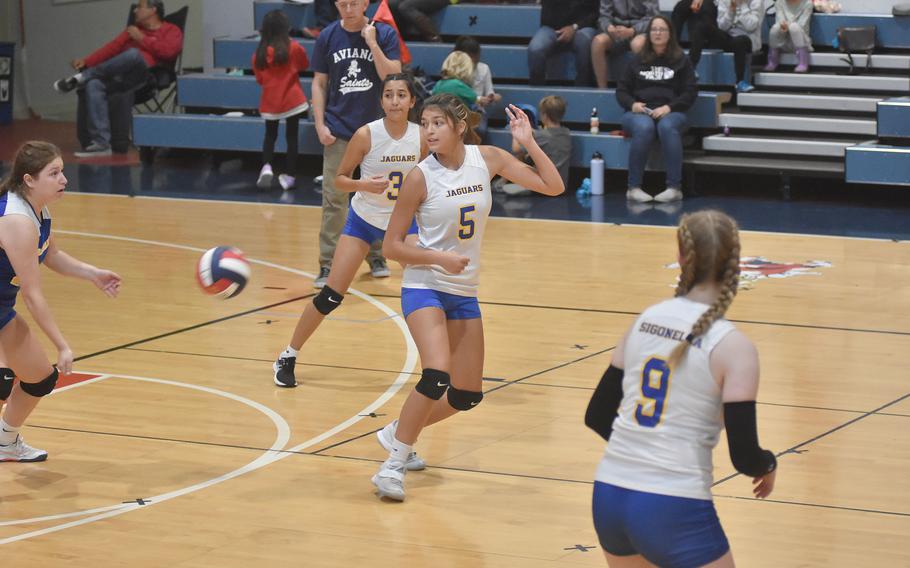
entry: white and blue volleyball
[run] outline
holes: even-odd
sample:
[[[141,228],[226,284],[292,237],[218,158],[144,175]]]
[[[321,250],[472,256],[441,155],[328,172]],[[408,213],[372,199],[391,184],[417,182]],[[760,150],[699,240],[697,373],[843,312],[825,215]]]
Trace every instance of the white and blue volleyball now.
[[[206,251],[199,260],[197,267],[197,281],[204,292],[222,299],[232,298],[242,291],[250,278],[251,268],[242,251],[236,248],[227,246],[219,246]]]

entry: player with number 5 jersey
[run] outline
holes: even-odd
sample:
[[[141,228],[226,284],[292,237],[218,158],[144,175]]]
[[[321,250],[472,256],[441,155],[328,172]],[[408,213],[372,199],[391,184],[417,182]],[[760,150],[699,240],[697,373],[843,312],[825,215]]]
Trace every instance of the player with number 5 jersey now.
[[[326,284],[306,307],[297,324],[290,343],[273,364],[273,380],[278,387],[295,387],[297,383],[295,369],[298,352],[327,315],[340,305],[356,273],[358,267],[366,258],[372,243],[382,240],[399,190],[407,174],[429,152],[421,141],[419,126],[408,121],[408,114],[416,102],[416,89],[409,74],[388,74],[383,81],[381,105],[385,113],[385,117],[362,126],[357,130],[346,148],[335,179],[336,190],[354,194],[343,231],[333,256],[332,265]],[[417,227],[412,220],[407,232],[416,241]],[[360,179],[353,179],[353,171],[360,165]]]
[[[596,474],[593,501],[594,524],[610,567],[653,565],[672,567],[733,567],[732,553],[712,502],[712,452],[725,425],[730,454],[735,470],[753,478],[755,497],[766,498],[773,489],[777,462],[774,453],[759,447],[755,412],[759,370],[758,355],[753,343],[723,316],[735,297],[739,279],[740,245],[736,221],[719,211],[702,211],[682,216],[677,234],[681,274],[675,297],[648,308],[638,317],[614,351],[612,361],[592,396],[584,421],[609,443]]]
[[[526,148],[538,169],[530,167],[498,147],[473,145],[479,140],[473,130],[478,118],[456,97],[442,93],[426,99],[421,114],[420,127],[431,153],[405,180],[390,221],[383,247],[383,255],[407,265],[402,284],[402,311],[418,349],[423,367],[420,379],[406,401],[399,418],[378,432],[378,439],[390,455],[372,479],[380,497],[401,501],[405,499],[404,472],[415,469],[413,447],[423,427],[470,409],[481,403],[484,348],[482,320],[477,299],[481,244],[491,207],[490,181],[496,174],[543,194],[556,196],[565,190],[558,170],[535,142],[527,116],[512,104],[506,109],[513,137]],[[406,241],[407,230],[415,214],[419,230],[418,244]]]

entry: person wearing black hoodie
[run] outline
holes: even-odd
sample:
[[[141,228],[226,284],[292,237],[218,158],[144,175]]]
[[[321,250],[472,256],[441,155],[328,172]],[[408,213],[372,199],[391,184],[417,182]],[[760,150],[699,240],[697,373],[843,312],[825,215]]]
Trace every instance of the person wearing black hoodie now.
[[[682,199],[681,185],[683,152],[682,135],[688,127],[686,112],[693,104],[697,96],[696,78],[691,63],[677,43],[671,22],[665,16],[654,16],[648,25],[644,48],[630,60],[616,90],[617,102],[627,111],[622,118],[623,131],[631,140],[628,171],[629,175],[627,198],[634,201],[646,202],[652,200],[668,202]],[[655,136],[659,137],[666,167],[666,190],[653,197],[641,190],[641,186],[649,149]]]
[[[592,85],[591,43],[596,32],[595,27],[597,20],[599,0],[541,0],[541,27],[531,39],[527,52],[529,72],[529,85],[541,85],[545,83],[547,58],[558,51],[571,50],[575,55],[575,65],[576,69],[575,86],[588,86]]]

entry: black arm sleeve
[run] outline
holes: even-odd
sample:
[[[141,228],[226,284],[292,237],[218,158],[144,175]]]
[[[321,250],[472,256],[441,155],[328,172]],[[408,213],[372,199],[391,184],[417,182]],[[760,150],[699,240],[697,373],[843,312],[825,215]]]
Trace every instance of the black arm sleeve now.
[[[614,366],[610,365],[603,375],[590,400],[585,417],[585,424],[606,440],[609,440],[612,431],[613,423],[618,414],[618,410],[623,396],[622,383],[624,371]]]
[[[776,458],[771,451],[763,449],[759,446],[756,421],[756,401],[726,402],[724,408],[724,417],[727,434],[730,456],[735,469],[742,474],[752,477],[760,477],[775,470],[777,465]]]

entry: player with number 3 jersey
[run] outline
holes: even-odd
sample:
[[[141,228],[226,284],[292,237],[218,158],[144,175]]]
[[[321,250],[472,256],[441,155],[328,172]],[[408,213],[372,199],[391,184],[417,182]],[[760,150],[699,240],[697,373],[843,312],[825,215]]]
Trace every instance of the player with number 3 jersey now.
[[[347,220],[333,257],[332,266],[326,284],[306,307],[297,324],[290,343],[273,364],[273,381],[279,387],[295,387],[297,383],[295,369],[298,352],[327,315],[340,305],[356,273],[358,267],[365,259],[372,243],[382,240],[401,186],[408,173],[428,152],[421,140],[419,126],[408,121],[408,113],[416,102],[416,89],[409,75],[401,73],[387,75],[383,82],[381,104],[386,117],[367,124],[357,130],[348,145],[338,169],[335,183],[337,191],[354,192]],[[416,240],[417,226],[412,222],[408,230],[412,240]],[[359,164],[361,172],[360,179],[353,179],[353,171]]]
[[[559,195],[565,188],[557,169],[536,143],[526,114],[512,105],[506,108],[513,137],[526,148],[537,167],[533,169],[498,147],[473,145],[479,140],[473,130],[477,118],[458,98],[443,93],[427,99],[421,112],[421,130],[432,152],[405,181],[391,217],[382,254],[407,265],[402,284],[402,310],[421,357],[422,376],[403,406],[400,417],[378,432],[379,441],[390,454],[372,480],[380,497],[404,501],[404,472],[422,468],[412,449],[422,428],[460,412],[469,410],[481,402],[484,341],[477,296],[481,242],[491,206],[490,179],[497,174],[545,195]],[[416,214],[420,237],[416,245],[406,242],[407,229]]]
[[[757,351],[751,341],[723,317],[736,294],[739,279],[740,245],[736,221],[719,211],[700,211],[682,217],[677,234],[681,274],[676,297],[648,308],[638,317],[614,351],[612,362],[595,391],[586,413],[585,423],[610,443],[597,470],[593,501],[594,524],[609,564],[613,568],[652,565],[667,567],[733,567],[732,553],[712,502],[712,452],[725,425],[731,459],[737,471],[753,478],[755,497],[766,498],[773,489],[777,462],[774,453],[759,447],[755,413],[759,368]]]

